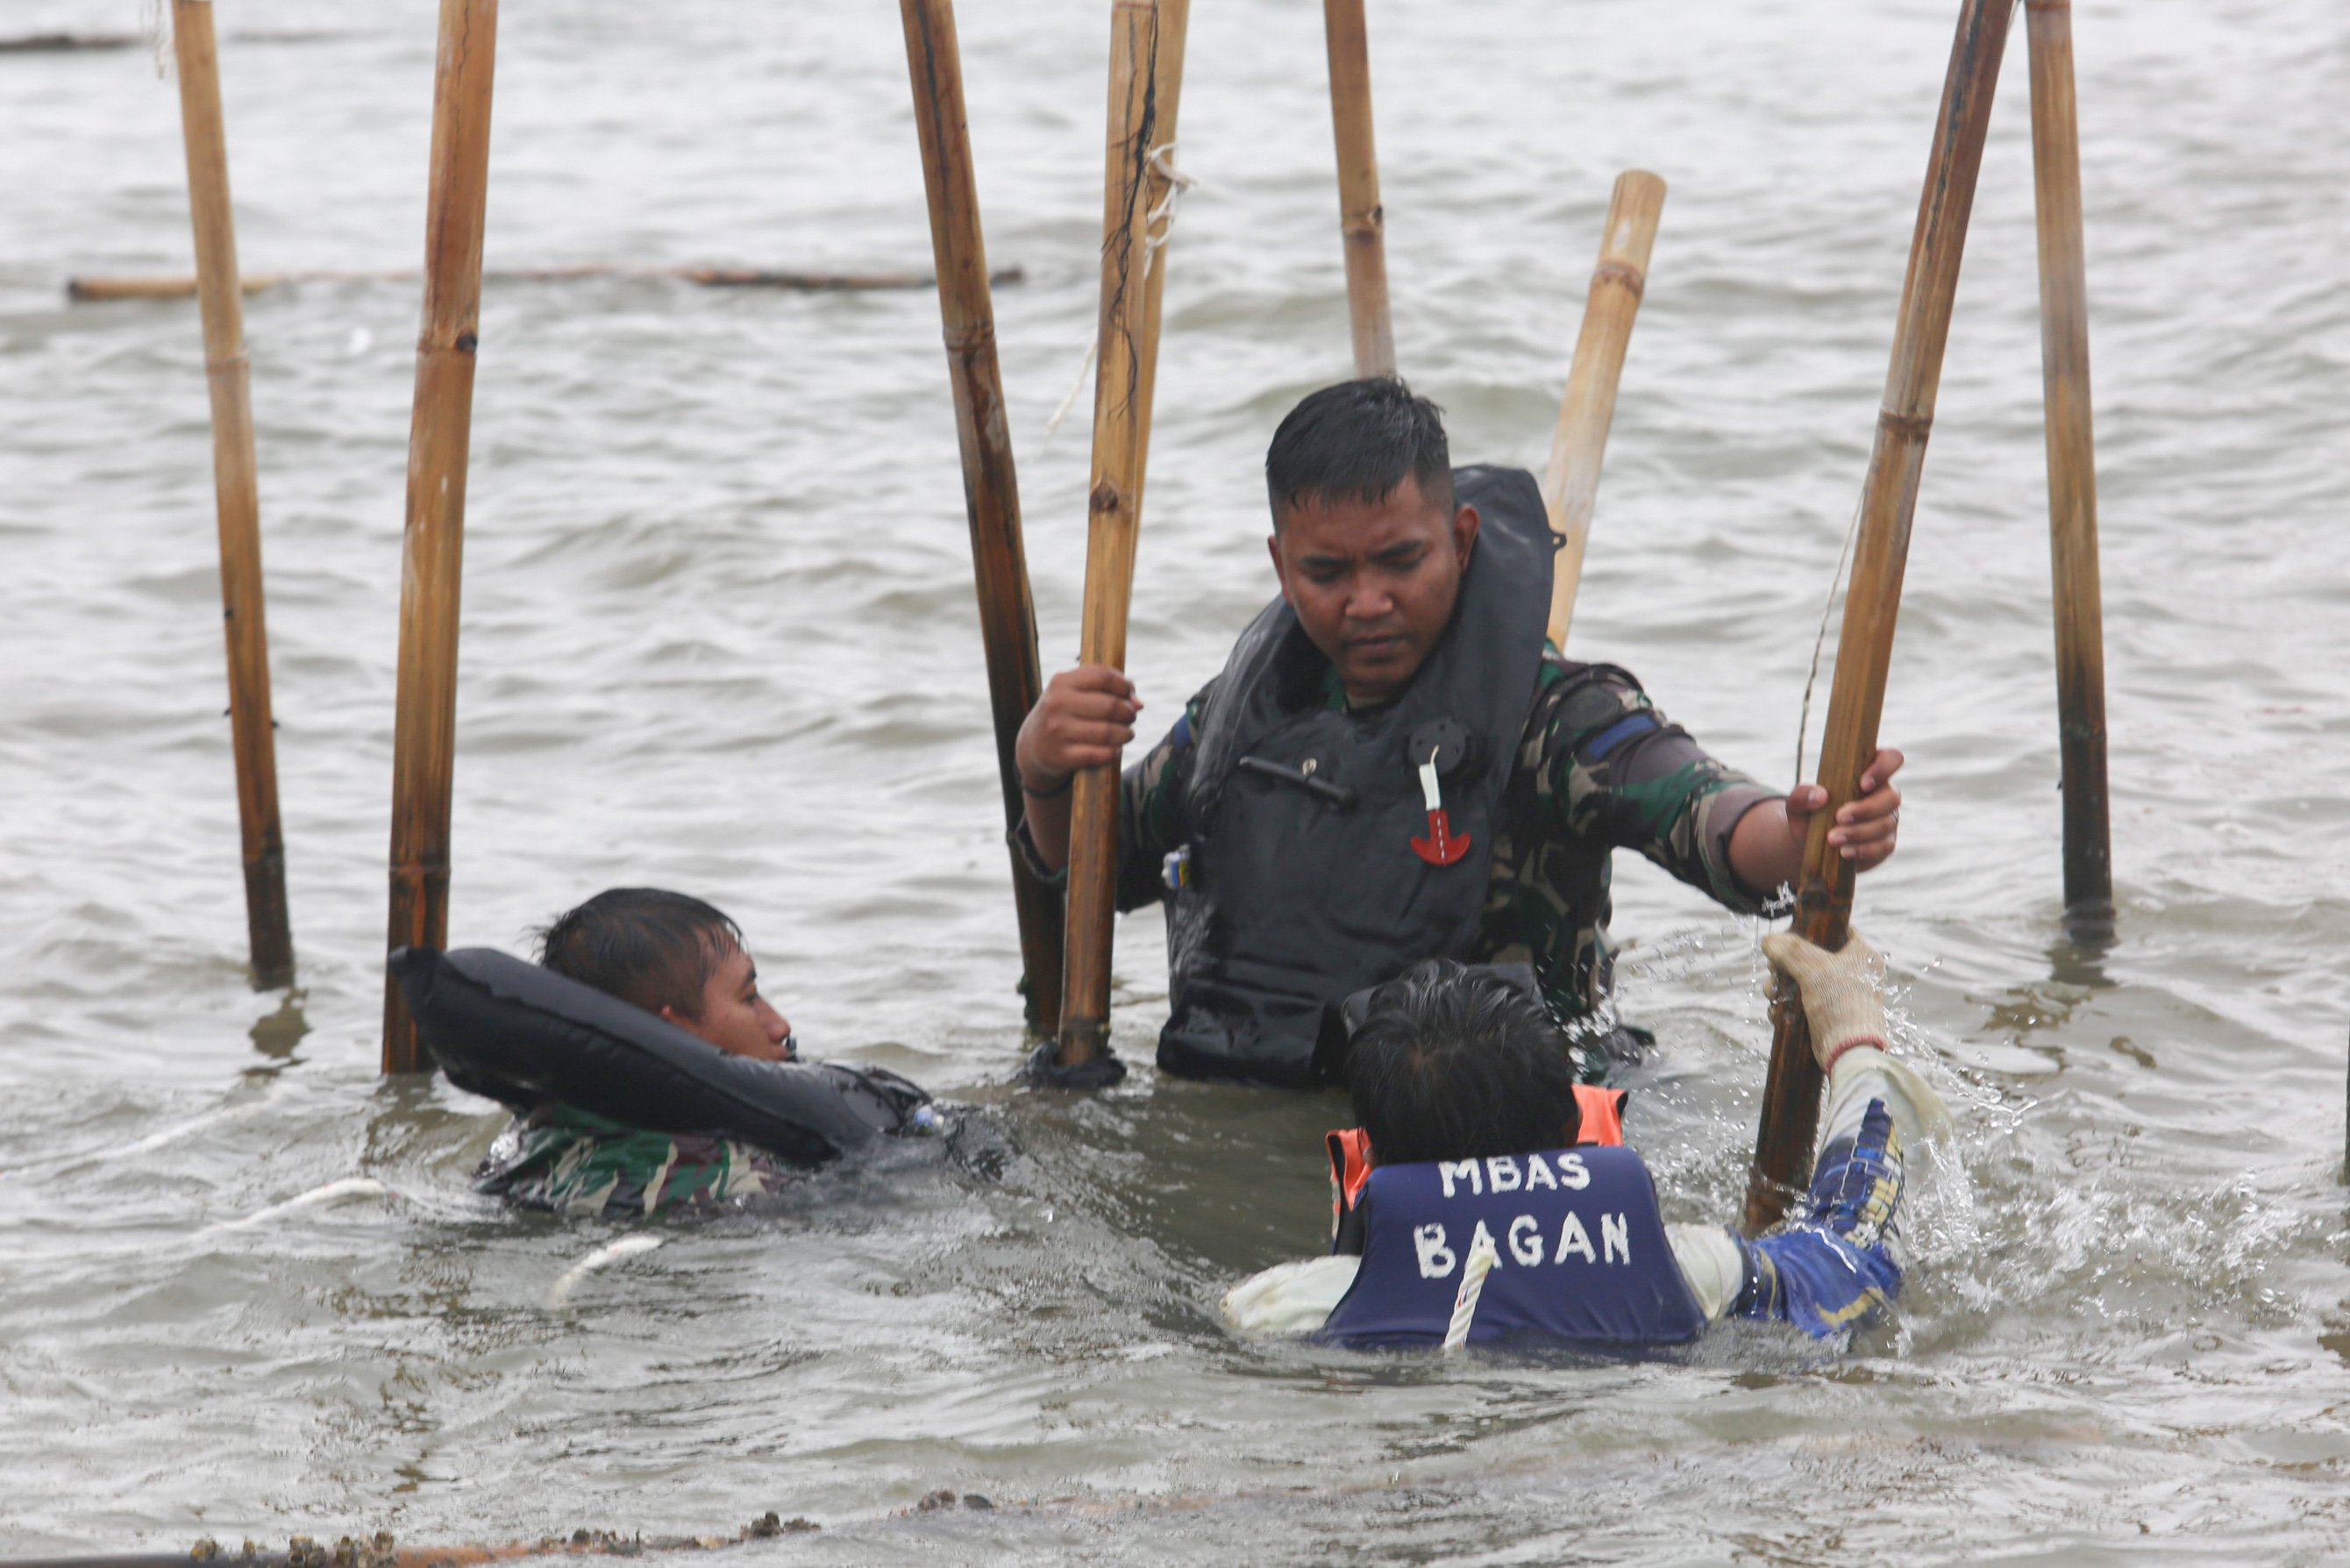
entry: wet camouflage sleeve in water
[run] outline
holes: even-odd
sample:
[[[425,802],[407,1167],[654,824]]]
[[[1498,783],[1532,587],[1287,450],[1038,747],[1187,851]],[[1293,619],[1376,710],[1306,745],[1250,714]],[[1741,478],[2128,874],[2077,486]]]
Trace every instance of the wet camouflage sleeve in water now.
[[[1767,894],[1741,885],[1729,862],[1730,836],[1745,811],[1779,794],[1714,758],[1658,711],[1633,676],[1614,667],[1572,664],[1548,648],[1510,786],[1510,830],[1498,835],[1477,960],[1531,962],[1555,1016],[1566,1020],[1598,1012],[1609,976],[1610,851],[1631,848],[1734,911],[1755,913]],[[1213,683],[1191,699],[1181,720],[1122,776],[1118,908],[1128,910],[1164,897],[1160,864],[1189,835],[1179,807],[1191,735]],[[1332,683],[1331,701],[1343,707],[1345,694]]]
[[[777,1190],[785,1168],[764,1151],[738,1141],[699,1136],[671,1135],[634,1128],[570,1106],[554,1104],[520,1116],[503,1133],[475,1174],[476,1189],[521,1204],[576,1216],[641,1217],[691,1206],[710,1206]]]

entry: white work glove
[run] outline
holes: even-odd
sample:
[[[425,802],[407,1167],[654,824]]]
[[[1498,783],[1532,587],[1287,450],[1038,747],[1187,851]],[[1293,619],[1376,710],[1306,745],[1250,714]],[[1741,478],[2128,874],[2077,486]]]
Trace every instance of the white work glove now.
[[[1845,947],[1833,953],[1790,931],[1771,933],[1762,939],[1762,950],[1782,979],[1797,986],[1810,1031],[1813,1053],[1825,1072],[1846,1046],[1871,1040],[1881,1049],[1885,1041],[1884,988],[1885,959],[1856,930],[1850,930]]]
[[[1762,938],[1762,949],[1782,978],[1799,989],[1816,1060],[1829,1076],[1829,1109],[1823,1120],[1822,1143],[1856,1133],[1870,1098],[1883,1098],[1904,1146],[1912,1150],[1950,1137],[1952,1123],[1939,1097],[1916,1073],[1887,1054],[1884,1002],[1885,959],[1856,930],[1849,930],[1845,947],[1832,953],[1791,932],[1774,932]]]

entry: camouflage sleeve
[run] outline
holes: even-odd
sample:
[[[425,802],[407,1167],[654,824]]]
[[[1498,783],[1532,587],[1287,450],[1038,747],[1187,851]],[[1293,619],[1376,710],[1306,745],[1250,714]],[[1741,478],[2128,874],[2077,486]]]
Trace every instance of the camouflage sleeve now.
[[[1635,679],[1612,666],[1590,666],[1544,687],[1536,765],[1537,812],[1552,831],[1588,842],[1637,850],[1669,874],[1739,913],[1757,913],[1773,889],[1748,889],[1732,871],[1728,852],[1732,830],[1749,809],[1780,794],[1717,760],[1657,710]]]
[[[1119,836],[1120,848],[1116,903],[1121,912],[1163,899],[1167,890],[1162,880],[1163,859],[1183,841],[1180,805],[1192,735],[1213,683],[1192,698],[1171,730],[1139,762],[1127,768],[1121,777]]]
[[[651,1216],[681,1208],[721,1204],[775,1191],[783,1168],[772,1157],[748,1144],[711,1137],[666,1134],[634,1128],[566,1105],[549,1104],[515,1119],[475,1173],[477,1189],[517,1203],[575,1216]]]

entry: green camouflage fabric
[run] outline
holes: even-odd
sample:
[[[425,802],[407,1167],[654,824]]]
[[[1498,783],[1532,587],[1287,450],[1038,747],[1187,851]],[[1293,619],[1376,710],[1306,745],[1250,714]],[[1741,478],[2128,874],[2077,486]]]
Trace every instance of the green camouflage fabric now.
[[[1528,962],[1534,969],[1550,1010],[1574,1038],[1602,1035],[1616,1026],[1607,998],[1613,967],[1609,941],[1611,851],[1636,849],[1669,874],[1739,913],[1758,913],[1769,892],[1745,888],[1731,869],[1728,843],[1744,812],[1780,794],[1715,759],[1657,710],[1634,677],[1617,667],[1569,662],[1548,644],[1508,791],[1507,830],[1496,835],[1484,919],[1472,961]],[[1131,909],[1165,898],[1161,862],[1188,837],[1180,806],[1189,735],[1214,686],[1212,681],[1187,704],[1186,720],[1125,773],[1121,785],[1119,908]],[[1325,681],[1326,701],[1342,711],[1347,701],[1334,675]]]
[[[670,1135],[635,1128],[567,1105],[551,1104],[516,1116],[474,1173],[477,1190],[525,1205],[573,1216],[647,1217],[689,1208],[708,1208],[777,1190],[785,1168],[768,1153],[743,1142],[703,1136]]]

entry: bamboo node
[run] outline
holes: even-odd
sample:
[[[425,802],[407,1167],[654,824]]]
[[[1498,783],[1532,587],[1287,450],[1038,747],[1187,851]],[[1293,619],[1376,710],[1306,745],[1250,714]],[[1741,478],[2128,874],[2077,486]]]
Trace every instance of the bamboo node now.
[[[478,339],[476,332],[467,331],[459,334],[454,340],[453,346],[456,351],[466,354],[472,354],[476,351]]]
[[[1088,510],[1097,514],[1114,514],[1121,509],[1122,500],[1119,492],[1110,480],[1105,478],[1095,486],[1088,495]]]
[[[966,354],[985,350],[995,342],[994,324],[991,320],[946,328],[943,335],[945,346],[951,353]]]
[[[1931,415],[1901,415],[1890,410],[1880,409],[1879,427],[1890,433],[1922,444],[1929,440],[1933,423]]]
[[[1615,283],[1627,289],[1636,299],[1641,298],[1645,292],[1645,275],[1642,269],[1622,261],[1607,260],[1598,265],[1593,275],[1594,286],[1608,283]]]

